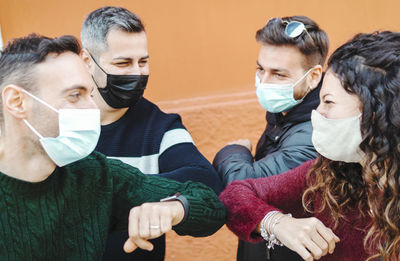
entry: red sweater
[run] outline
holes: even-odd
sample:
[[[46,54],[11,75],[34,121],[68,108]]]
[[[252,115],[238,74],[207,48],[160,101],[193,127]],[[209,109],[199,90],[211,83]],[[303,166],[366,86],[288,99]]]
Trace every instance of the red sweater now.
[[[278,210],[284,213],[290,213],[296,218],[316,217],[328,227],[333,228],[333,219],[328,210],[313,215],[305,211],[302,204],[302,195],[306,188],[306,175],[314,161],[308,161],[300,166],[283,174],[271,177],[232,182],[220,195],[220,199],[226,206],[228,213],[228,217],[227,226],[241,239],[252,242],[263,241],[259,234],[252,233],[267,213],[273,210]],[[337,228],[332,231],[340,238],[340,242],[337,243],[333,254],[328,254],[320,259],[325,261],[334,260],[348,261],[353,260],[365,260],[369,256],[364,249],[363,242],[370,219],[367,214],[365,218],[360,218],[358,209],[344,213],[347,220],[341,219]],[[313,204],[317,207],[321,203],[321,199],[316,198]]]

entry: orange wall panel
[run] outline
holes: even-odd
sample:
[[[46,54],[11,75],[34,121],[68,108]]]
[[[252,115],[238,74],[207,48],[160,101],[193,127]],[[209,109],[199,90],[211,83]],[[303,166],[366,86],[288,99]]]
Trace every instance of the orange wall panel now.
[[[267,20],[272,17],[300,14],[309,16],[317,21],[328,33],[331,39],[333,49],[356,33],[382,29],[400,30],[400,21],[397,17],[400,6],[400,1],[394,0],[343,0],[329,1],[313,0],[305,1],[289,0],[285,1],[253,0],[246,1],[232,0],[205,0],[201,1],[185,0],[145,0],[141,1],[123,0],[108,1],[100,0],[71,0],[67,1],[45,0],[0,0],[0,23],[2,27],[4,40],[25,35],[32,32],[53,36],[68,34],[79,36],[80,26],[87,13],[96,8],[106,5],[116,5],[123,6],[138,14],[146,25],[149,39],[151,74],[147,96],[158,101],[250,90],[253,85],[256,58],[258,47],[254,39],[255,31],[264,25]]]

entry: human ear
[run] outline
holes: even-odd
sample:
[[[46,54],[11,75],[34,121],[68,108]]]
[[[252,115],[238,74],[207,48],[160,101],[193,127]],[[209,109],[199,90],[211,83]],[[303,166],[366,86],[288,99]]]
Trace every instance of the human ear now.
[[[81,58],[84,62],[89,72],[89,73],[93,74],[93,62],[91,57],[89,53],[86,49],[82,49],[80,55]]]
[[[22,119],[26,117],[28,106],[27,102],[25,98],[26,94],[24,93],[22,88],[15,85],[8,85],[3,89],[2,94],[2,100],[4,111],[7,112],[13,116]]]
[[[309,85],[312,90],[316,88],[321,80],[322,76],[322,67],[321,65],[317,65],[315,66],[314,66],[310,73],[310,78]]]

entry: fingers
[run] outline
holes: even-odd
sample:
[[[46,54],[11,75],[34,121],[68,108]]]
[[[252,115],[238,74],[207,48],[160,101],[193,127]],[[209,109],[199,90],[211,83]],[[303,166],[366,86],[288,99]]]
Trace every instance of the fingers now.
[[[327,249],[325,250],[331,254],[332,254],[335,248],[336,243],[340,241],[340,239],[335,235],[331,229],[324,226],[322,222],[319,222],[316,227],[317,229],[318,234],[321,236],[326,243],[327,245]],[[324,246],[324,244],[323,244],[319,246]]]
[[[171,213],[167,213],[161,217],[160,218],[161,233],[163,234],[171,230],[172,228],[172,215]],[[168,210],[169,212],[171,211],[169,210]]]
[[[147,213],[152,210],[144,210],[146,211],[141,211],[139,215],[139,236],[142,238],[149,238],[150,236],[150,223],[151,213]],[[159,224],[158,223],[157,221],[155,225]],[[146,208],[146,206],[143,206],[143,208]]]
[[[130,253],[134,251],[135,249],[136,251],[137,245],[129,238],[128,238],[125,243],[123,247],[123,249],[126,253]]]
[[[305,247],[301,245],[297,245],[296,247],[291,250],[295,251],[298,255],[299,253],[300,257],[306,261],[312,261],[313,259],[312,255],[311,254]]]
[[[128,253],[134,251],[138,247],[150,251],[153,249],[153,245],[148,241],[144,239],[150,237],[150,231],[149,218],[143,215],[142,206],[140,207],[136,207],[131,209],[129,217],[129,227],[128,225],[129,238],[124,245],[124,251]]]
[[[338,236],[334,235],[334,239],[336,243],[340,242],[340,238]]]
[[[174,210],[177,205],[181,207],[181,211],[184,211],[179,202],[164,202],[160,203],[146,203],[138,207],[132,208],[130,212],[128,229],[129,233],[129,239],[124,243],[124,252],[133,252],[137,247],[151,251],[154,246],[146,239],[150,239],[158,237],[172,229],[172,225],[173,219],[178,211]]]
[[[139,237],[129,237],[125,243],[123,248],[126,253],[130,253],[132,252],[138,247],[145,250],[152,251],[154,247],[153,244],[146,240]]]
[[[227,145],[240,145],[245,147],[249,149],[250,151],[252,147],[251,141],[248,139],[241,139],[227,143]]]
[[[307,218],[303,219],[289,218],[281,219],[281,222],[276,225],[274,230],[278,239],[286,246],[296,252],[305,260],[311,260],[318,259],[328,254],[328,252],[332,254],[339,239],[332,231],[331,229],[326,227],[323,223],[316,218]]]
[[[327,254],[329,250],[329,248],[328,241],[322,237],[321,236],[316,230],[313,234],[312,232],[311,238],[312,240],[321,251],[321,256],[323,256]],[[314,256],[314,258],[318,259],[316,255],[312,255]]]
[[[305,239],[303,243],[306,248],[311,252],[312,257],[316,259],[320,259],[323,254],[323,251],[313,240],[309,239]]]
[[[149,229],[150,227],[150,235],[149,233],[150,238],[154,238],[162,234],[161,232],[160,219],[159,213],[152,213],[150,216]]]

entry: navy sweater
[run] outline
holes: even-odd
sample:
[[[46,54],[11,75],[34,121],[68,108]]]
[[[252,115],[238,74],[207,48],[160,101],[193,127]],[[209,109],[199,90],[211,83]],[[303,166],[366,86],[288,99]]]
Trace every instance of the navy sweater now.
[[[106,155],[111,158],[116,158],[141,170],[143,173],[151,175],[157,174],[161,176],[183,182],[190,180],[193,181],[201,182],[210,187],[218,194],[222,191],[222,185],[215,170],[207,160],[198,150],[194,144],[190,135],[183,125],[179,114],[167,114],[161,111],[157,106],[143,97],[134,107],[129,108],[125,115],[115,122],[108,125],[102,126],[100,138],[96,150]],[[126,235],[112,235],[109,239],[104,259],[109,260],[163,260],[165,253],[165,236],[152,241],[155,245],[154,251],[150,252],[139,250],[130,255],[126,255],[122,251],[123,239],[126,239]]]

